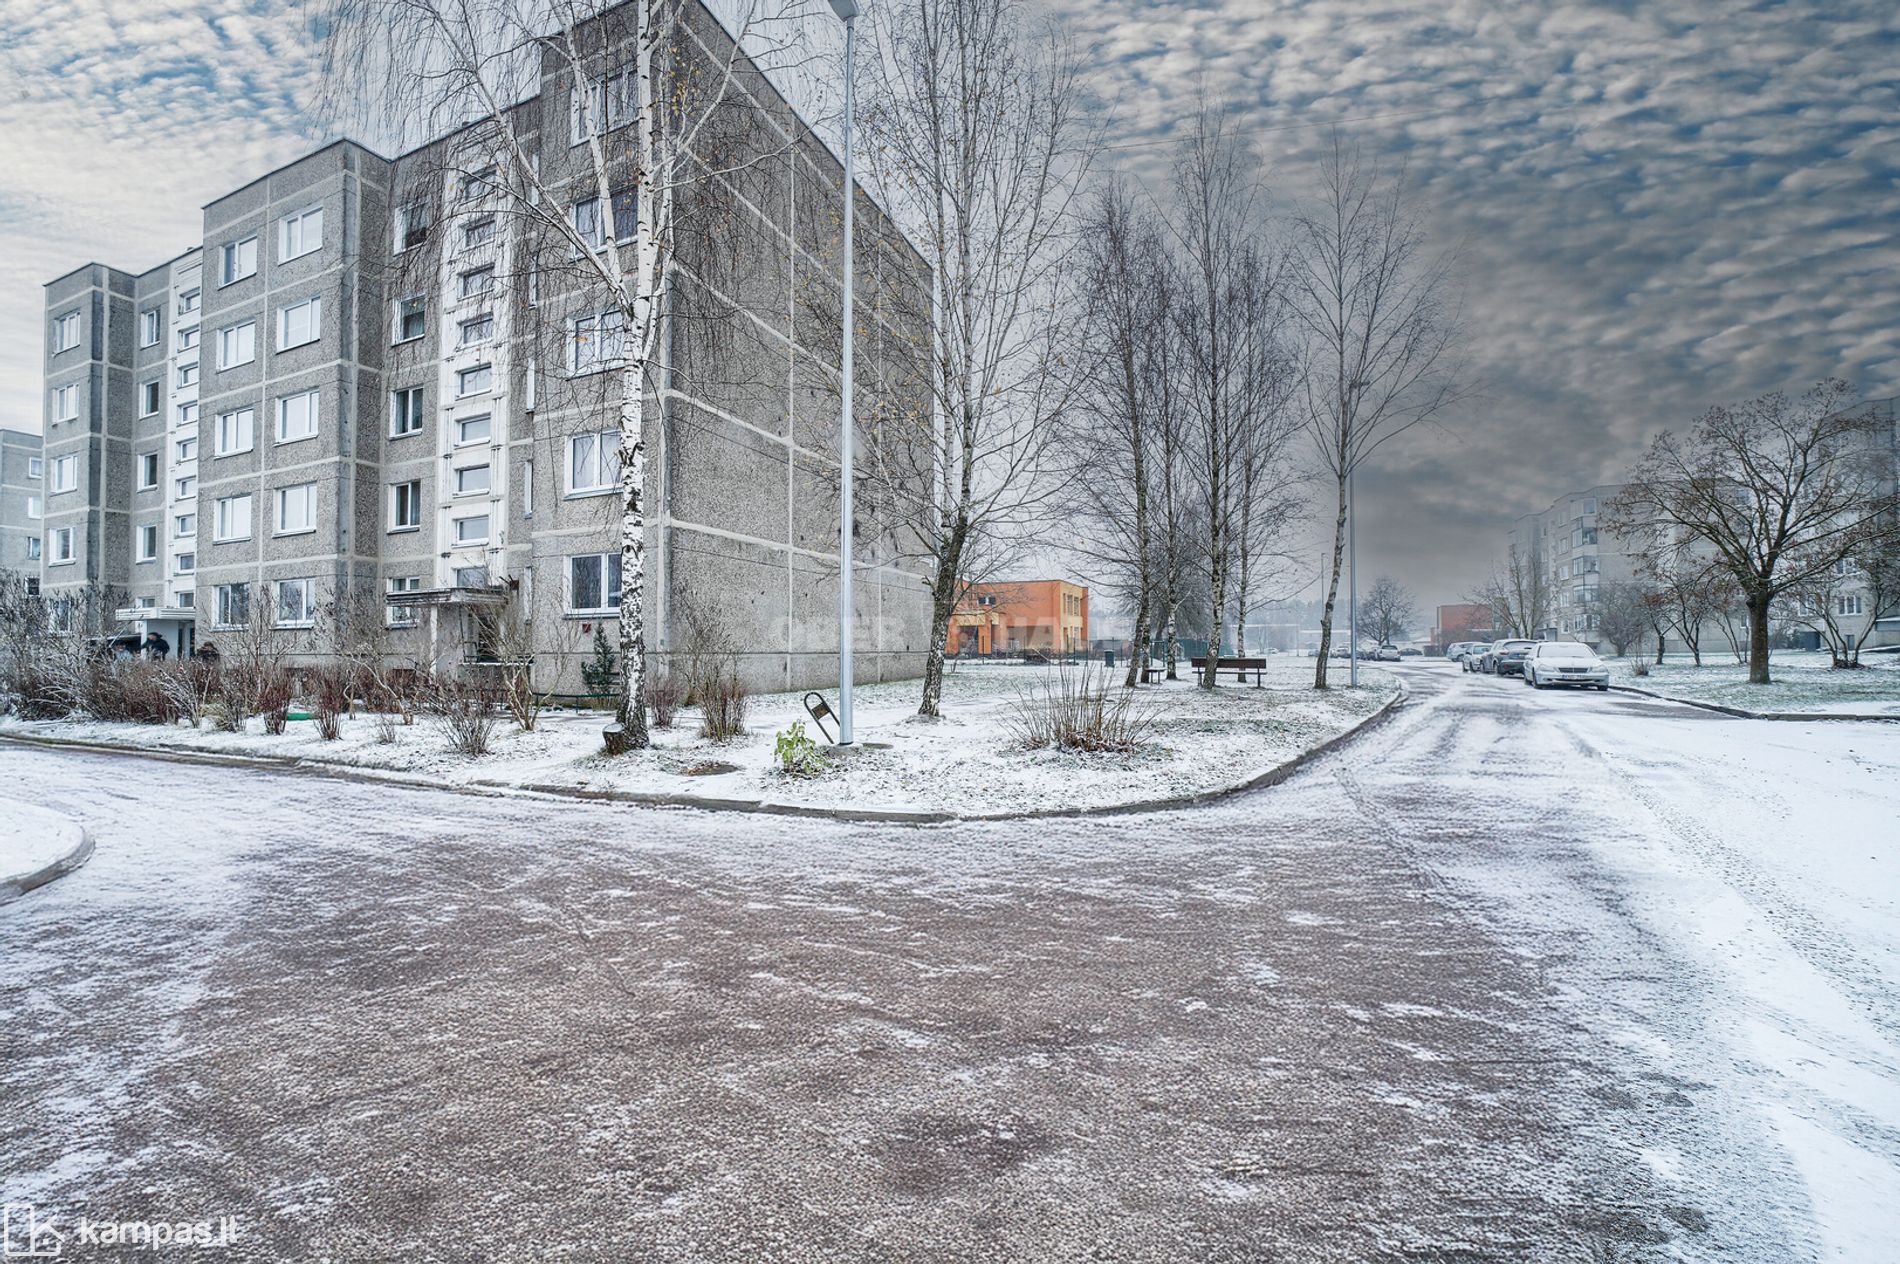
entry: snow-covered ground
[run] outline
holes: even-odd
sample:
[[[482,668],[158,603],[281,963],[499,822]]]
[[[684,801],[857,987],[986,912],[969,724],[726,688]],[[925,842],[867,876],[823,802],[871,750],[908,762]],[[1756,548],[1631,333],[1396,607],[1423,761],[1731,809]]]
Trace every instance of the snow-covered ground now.
[[[0,798],[0,890],[65,858],[82,842],[83,837],[76,826],[60,815],[7,798]]]
[[[941,720],[927,721],[915,716],[919,684],[911,681],[861,687],[856,694],[856,750],[830,755],[831,767],[815,778],[785,776],[774,766],[775,735],[802,719],[809,737],[824,740],[803,709],[803,693],[765,695],[749,700],[746,735],[723,745],[698,736],[699,713],[683,709],[674,729],[654,731],[654,749],[613,760],[600,754],[601,728],[611,717],[599,712],[545,712],[533,733],[500,722],[490,755],[473,759],[452,752],[440,727],[424,717],[382,743],[377,722],[365,715],[347,719],[338,741],[322,741],[312,721],[292,721],[283,735],[265,735],[257,719],[242,733],[76,720],[45,722],[0,721],[0,730],[71,739],[302,760],[441,784],[536,787],[962,816],[1104,807],[1201,794],[1239,785],[1338,735],[1377,711],[1398,689],[1390,672],[1364,670],[1360,689],[1311,690],[1312,661],[1286,658],[1267,669],[1264,689],[1226,679],[1210,694],[1183,679],[1140,690],[1135,705],[1154,718],[1142,748],[1123,755],[1024,750],[1009,723],[1066,669],[965,663],[946,678]]]
[[[1746,666],[1736,664],[1726,651],[1705,652],[1703,666],[1692,666],[1684,656],[1671,655],[1663,665],[1649,664],[1646,678],[1635,674],[1636,659],[1611,660],[1612,681],[1674,698],[1710,703],[1763,713],[1900,715],[1900,655],[1868,655],[1859,670],[1832,670],[1826,653],[1778,651],[1771,654],[1771,685],[1749,685]]]

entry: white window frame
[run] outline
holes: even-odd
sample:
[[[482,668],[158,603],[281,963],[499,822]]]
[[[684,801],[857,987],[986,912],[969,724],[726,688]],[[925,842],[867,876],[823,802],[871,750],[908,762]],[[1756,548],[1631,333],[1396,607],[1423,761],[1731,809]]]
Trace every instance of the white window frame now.
[[[51,354],[56,355],[75,348],[79,345],[81,334],[81,317],[79,312],[75,311],[56,316],[52,323],[52,345]]]
[[[459,275],[457,293],[459,299],[468,299],[492,294],[495,288],[496,270],[493,265],[485,265],[464,272]],[[481,283],[477,286],[470,284],[479,277]]]
[[[386,624],[392,627],[405,627],[416,626],[417,620],[414,607],[386,603]],[[420,591],[421,581],[419,576],[387,577],[385,591],[387,597]]]
[[[185,575],[195,573],[195,551],[188,551],[174,555],[173,560],[172,570],[175,575]]]
[[[58,527],[51,530],[52,547],[46,560],[46,565],[65,565],[72,564],[77,560],[74,539],[74,527]]]
[[[140,312],[140,347],[147,348],[157,345],[162,337],[162,308],[147,308]]]
[[[391,406],[389,435],[393,439],[422,433],[425,428],[425,404],[424,387],[416,386],[392,391],[390,395]],[[416,403],[412,412],[409,408],[407,402],[412,395]]]
[[[172,536],[173,540],[192,538],[196,536],[196,512],[173,514],[173,532]]]
[[[276,413],[276,443],[281,444],[300,442],[316,438],[319,429],[320,387],[278,397]],[[304,417],[304,427],[300,432],[292,433],[289,429],[293,404],[301,404]]]
[[[274,489],[274,536],[291,536],[315,532],[318,506],[317,484],[313,481],[281,487]],[[291,508],[301,506],[300,520],[293,522],[290,517]]]
[[[489,393],[493,388],[493,363],[484,363],[459,370],[456,375],[457,398],[461,399]],[[467,384],[476,374],[482,375],[482,383],[478,388],[470,389]]]
[[[594,553],[566,556],[563,575],[564,583],[563,603],[565,612],[572,615],[604,615],[616,612],[620,609],[618,601],[609,601],[616,595],[610,581],[614,564],[619,561],[621,555],[617,553]],[[602,604],[589,606],[576,605],[574,596],[576,563],[595,562],[602,600]]]
[[[28,495],[25,499],[25,510],[27,519],[31,521],[39,521],[43,518],[41,497],[36,495]]]
[[[484,344],[493,340],[495,322],[495,317],[492,310],[460,321],[458,325],[458,347],[465,348]],[[479,330],[476,336],[471,337],[471,330]]]
[[[220,286],[228,286],[256,275],[258,266],[257,235],[252,235],[224,243],[220,246],[219,258],[220,266]]]
[[[237,455],[252,451],[255,445],[255,408],[249,405],[218,415],[216,422],[216,429],[214,455],[218,457]],[[227,422],[233,429],[227,446]]]
[[[31,456],[28,460],[28,478],[36,480],[43,477],[43,458],[39,456]]]
[[[161,378],[139,383],[139,417],[143,418],[157,415],[161,409],[163,396]]]
[[[197,383],[199,374],[200,362],[196,359],[185,361],[179,361],[175,367],[176,386],[180,388],[188,387]]]
[[[78,416],[77,401],[77,383],[70,383],[53,389],[52,394],[54,420],[62,422],[76,420]]]
[[[321,338],[321,296],[313,296],[304,300],[280,307],[277,313],[277,351],[284,351],[314,343]],[[293,318],[300,317],[307,313],[308,325],[300,338],[293,333]]]
[[[492,466],[488,463],[453,468],[451,492],[452,496],[458,498],[490,495],[493,490]],[[481,471],[482,486],[474,488],[464,486],[464,475],[473,475],[477,471]]]
[[[618,485],[618,473],[609,474],[609,460],[617,466],[620,438],[619,431],[601,431],[569,436],[565,476],[565,495],[571,498],[596,496],[609,493]],[[576,475],[584,460],[592,467],[597,481],[590,483],[578,482]]]
[[[491,214],[464,224],[462,236],[462,246],[464,250],[474,249],[493,241],[497,235],[497,218]]]
[[[392,327],[392,345],[401,345],[419,340],[426,336],[428,323],[426,295],[417,294],[400,297],[395,300]],[[413,305],[413,314],[422,317],[420,326],[414,334],[404,334],[404,317]]]
[[[137,491],[154,490],[160,486],[162,471],[161,453],[155,450],[138,453],[138,476]]]
[[[253,495],[247,492],[219,498],[214,501],[214,522],[213,541],[218,543],[243,541],[252,538],[253,522]],[[237,521],[241,515],[242,522]]]
[[[321,250],[323,231],[323,207],[318,205],[282,217],[279,221],[279,262],[288,261]]]
[[[176,350],[182,352],[196,348],[199,344],[200,334],[200,326],[193,325],[178,330],[178,342]]]
[[[297,577],[273,581],[273,618],[275,626],[289,628],[305,628],[314,626],[316,614],[316,585],[314,577]],[[285,610],[285,597],[292,593],[298,593],[300,613],[286,615]]]
[[[174,491],[174,500],[179,501],[196,498],[197,490],[197,480],[195,475],[186,475],[175,478]]]
[[[618,307],[602,312],[572,317],[568,319],[567,358],[570,375],[579,376],[615,369],[623,363],[625,354],[625,314]]]
[[[135,562],[141,564],[156,561],[159,554],[160,542],[158,524],[143,524],[138,527],[135,539]]]
[[[175,461],[180,464],[196,460],[199,439],[195,436],[178,437],[174,442]]]
[[[451,519],[451,547],[467,547],[487,544],[491,538],[493,525],[491,515],[484,513]],[[464,525],[476,522],[482,523],[482,534],[479,538],[463,535]]]
[[[254,595],[248,583],[218,584],[214,588],[213,628],[239,628],[247,625],[250,619],[250,604]],[[241,603],[235,599],[239,593],[243,595]],[[241,611],[233,609],[240,604],[244,607]]]
[[[480,413],[454,419],[455,437],[453,446],[460,447],[491,443],[493,432],[492,414]],[[475,438],[465,438],[466,429],[472,424],[478,422],[483,423],[485,433]]]
[[[256,355],[256,319],[250,319],[219,329],[218,334],[218,350],[217,367],[221,372],[253,363]]]
[[[78,489],[78,472],[79,462],[77,454],[66,454],[53,458],[52,474],[48,484],[48,494],[61,494],[73,492]]]
[[[418,531],[422,524],[422,479],[412,479],[389,485],[389,519],[388,534]],[[408,513],[404,514],[406,500]]]
[[[201,302],[201,287],[194,287],[179,293],[176,309],[176,315],[186,315],[200,310]]]

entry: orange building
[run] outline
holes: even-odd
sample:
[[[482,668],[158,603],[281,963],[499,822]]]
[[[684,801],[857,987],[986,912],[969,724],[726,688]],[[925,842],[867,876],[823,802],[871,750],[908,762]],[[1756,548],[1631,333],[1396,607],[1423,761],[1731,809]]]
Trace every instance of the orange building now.
[[[1000,581],[970,586],[953,614],[945,652],[952,654],[986,654],[1030,651],[1080,654],[1088,649],[1088,588],[1059,580]]]

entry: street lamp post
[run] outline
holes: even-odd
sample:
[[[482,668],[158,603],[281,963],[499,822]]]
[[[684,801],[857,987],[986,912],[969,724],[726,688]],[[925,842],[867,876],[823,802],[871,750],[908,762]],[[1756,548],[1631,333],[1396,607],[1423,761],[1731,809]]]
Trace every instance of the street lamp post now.
[[[853,358],[854,307],[854,197],[855,21],[860,11],[858,0],[828,0],[845,27],[845,104],[843,134],[844,200],[843,223],[842,310],[840,488],[839,668],[840,674],[839,745],[853,744],[853,700],[854,678],[853,643],[854,606],[853,593],[853,468],[855,433],[853,410],[854,377]]]
[[[1359,681],[1359,639],[1357,613],[1356,556],[1356,494],[1354,488],[1354,477],[1357,470],[1349,470],[1348,481],[1348,525],[1349,601],[1349,615],[1351,646],[1349,685],[1356,688]]]

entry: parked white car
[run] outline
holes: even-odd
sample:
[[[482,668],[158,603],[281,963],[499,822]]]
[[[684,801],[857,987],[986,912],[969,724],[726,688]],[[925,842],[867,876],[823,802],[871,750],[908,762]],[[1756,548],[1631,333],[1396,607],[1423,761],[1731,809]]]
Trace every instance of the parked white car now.
[[[1547,641],[1536,644],[1524,657],[1522,668],[1526,682],[1539,689],[1561,686],[1573,686],[1607,691],[1609,687],[1609,674],[1607,666],[1591,647],[1583,643],[1566,641]]]

